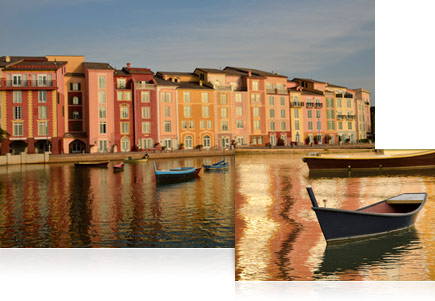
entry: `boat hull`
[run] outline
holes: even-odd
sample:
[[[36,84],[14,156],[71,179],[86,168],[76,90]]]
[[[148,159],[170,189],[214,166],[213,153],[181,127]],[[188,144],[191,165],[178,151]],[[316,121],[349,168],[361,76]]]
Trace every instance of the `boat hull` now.
[[[325,239],[328,243],[333,242],[337,242],[345,240],[366,238],[367,237],[386,234],[392,232],[399,231],[413,226],[418,215],[418,211],[413,214],[406,215],[380,214],[365,214],[361,212],[326,208],[313,208],[316,214],[317,218]]]
[[[123,161],[126,163],[144,163],[148,162],[148,159],[141,158],[139,159],[124,159]]]
[[[435,168],[435,152],[431,152],[420,155],[398,157],[390,156],[392,157],[382,156],[363,158],[333,158],[318,156],[305,156],[302,160],[307,163],[310,170],[337,170],[360,169],[364,170],[371,169],[371,170],[378,169],[392,169],[425,168]]]
[[[204,165],[204,169],[207,171],[218,170],[225,170],[229,168],[229,166],[228,162],[223,163],[218,165]]]
[[[109,162],[110,161],[106,161],[102,162],[77,162],[73,164],[77,167],[107,167]]]
[[[167,171],[157,171],[155,172],[156,178],[156,182],[159,184],[172,183],[176,183],[190,180],[198,176],[199,172],[200,172],[201,168],[191,168],[189,169],[174,169]]]

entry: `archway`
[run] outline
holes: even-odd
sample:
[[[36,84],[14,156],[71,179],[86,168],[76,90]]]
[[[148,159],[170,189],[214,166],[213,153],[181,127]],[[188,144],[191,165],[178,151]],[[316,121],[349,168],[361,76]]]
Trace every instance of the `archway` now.
[[[27,143],[21,140],[17,140],[19,141],[14,141],[10,143],[9,147],[10,151],[10,153],[14,154],[14,155],[22,153],[27,151]]]
[[[193,148],[193,144],[192,141],[193,141],[191,136],[186,136],[185,139],[185,148],[187,149],[191,149]]]
[[[35,142],[35,152],[38,153],[42,153],[50,151],[51,147],[51,142],[47,140],[37,140],[39,141]]]
[[[86,146],[86,145],[83,141],[79,140],[73,140],[69,145],[69,152],[72,153],[81,153],[85,150]]]
[[[203,147],[206,148],[210,148],[211,144],[211,141],[210,136],[206,135],[203,138]]]

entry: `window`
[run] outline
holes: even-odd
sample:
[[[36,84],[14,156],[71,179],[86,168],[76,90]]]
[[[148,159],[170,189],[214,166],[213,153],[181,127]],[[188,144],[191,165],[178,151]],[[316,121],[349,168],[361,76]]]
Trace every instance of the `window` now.
[[[259,117],[260,115],[260,108],[256,107],[254,107],[253,110],[253,116],[255,117]]]
[[[107,140],[99,140],[98,142],[99,146],[98,144],[99,148],[99,152],[107,152],[108,148],[108,145]]]
[[[271,121],[273,122],[270,122],[270,130],[273,131],[275,130],[275,122]]]
[[[99,106],[99,118],[106,118],[106,107],[104,106]]]
[[[150,118],[150,107],[142,107],[142,118],[146,119],[149,118]]]
[[[127,101],[131,100],[131,92],[125,92],[125,100],[129,100]]]
[[[316,110],[316,118],[321,118],[321,111],[320,110]]]
[[[285,105],[285,98],[284,97],[280,97],[280,105],[283,106]]]
[[[172,101],[172,94],[169,92],[162,92],[162,102],[171,103]]]
[[[47,121],[43,121],[45,122],[38,122],[38,135],[41,136],[47,136],[48,134],[48,125]]]
[[[117,79],[117,88],[120,89],[126,89],[126,79]]]
[[[38,86],[43,86],[41,87],[47,86],[47,75],[43,74],[44,75],[38,75]]]
[[[192,137],[190,136],[186,136],[185,139],[185,148],[187,149],[191,149],[192,147]]]
[[[202,120],[200,122],[200,129],[205,129],[205,122],[206,121]]]
[[[260,94],[256,94],[255,96],[256,102],[261,102],[261,95]]]
[[[243,116],[243,107],[241,106],[237,106],[236,109],[236,116]]]
[[[269,96],[269,105],[274,105],[274,97],[273,96]]]
[[[207,135],[203,137],[203,147],[205,148],[209,148],[211,145],[211,141],[210,136]]]
[[[22,91],[13,91],[13,103],[22,103]]]
[[[225,94],[220,94],[220,104],[227,104],[227,95]]]
[[[259,89],[259,82],[257,81],[252,81],[252,90],[254,91],[258,91]]]
[[[236,120],[236,128],[241,129],[243,129],[243,120]]]
[[[107,133],[106,122],[100,122],[99,125],[99,130],[100,134],[105,134]]]
[[[22,116],[22,107],[20,106],[15,106],[13,110],[14,111],[14,115],[13,119],[18,120],[23,119]]]
[[[284,131],[286,130],[286,122],[281,122],[281,130]]]
[[[244,137],[237,137],[237,144],[240,145],[244,145]]]
[[[184,117],[189,118],[191,117],[191,106],[184,106]]]
[[[352,130],[352,122],[348,122],[348,129],[351,130]]]
[[[14,123],[13,124],[13,135],[16,136],[23,136],[23,123],[21,122],[16,122]]]
[[[209,117],[209,107],[207,106],[202,106],[202,117]]]
[[[47,107],[45,106],[38,106],[38,118],[41,119],[47,119]]]
[[[207,92],[204,92],[200,95],[202,95],[202,102],[204,103],[208,103],[209,101],[209,96]]]
[[[228,112],[227,108],[221,108],[221,118],[227,118],[228,116]]]
[[[170,117],[170,108],[171,107],[167,106],[165,107],[164,108],[164,116],[166,117]]]
[[[184,102],[189,103],[191,102],[191,93],[189,92],[185,92],[183,93],[184,101]]]
[[[141,94],[141,102],[145,103],[149,103],[150,101],[150,92],[148,91],[142,91]]]
[[[270,115],[270,118],[275,118],[275,110],[274,109],[270,109],[270,113],[269,111]]]
[[[98,87],[99,89],[103,89],[106,88],[106,77],[104,76],[98,76]]]
[[[80,103],[79,97],[75,96],[72,98],[72,104],[75,105],[79,105]]]
[[[151,131],[151,126],[150,122],[142,122],[142,133],[150,133]]]
[[[319,121],[317,121],[317,130],[321,130],[321,122]]]
[[[293,96],[293,100],[294,102],[298,102],[298,96]]]
[[[130,145],[130,141],[128,137],[123,137],[121,140],[121,151],[123,152],[127,152],[131,150]]]
[[[129,122],[121,122],[121,134],[129,134]]]
[[[13,86],[21,86],[22,84],[22,75],[13,75],[12,78],[13,78],[12,83]]]
[[[295,122],[295,130],[299,130],[300,129],[299,126],[299,122],[297,119]]]
[[[123,92],[119,91],[117,93],[117,99],[119,100],[123,100]]]
[[[72,114],[72,119],[80,119],[80,113],[77,111],[73,111]]]
[[[273,88],[273,84],[271,83],[266,83],[266,89],[268,90],[272,90]]]
[[[165,121],[164,124],[164,132],[171,132],[171,121]]]
[[[260,121],[258,120],[254,120],[254,130],[260,130]]]
[[[104,104],[102,103],[106,103],[106,92],[104,91],[99,91],[98,94],[98,102]]]
[[[351,108],[351,99],[347,99],[347,107],[350,108]]]
[[[238,103],[242,102],[242,97],[241,93],[236,93],[235,96],[235,102],[239,102]]]
[[[221,130],[224,131],[228,131],[228,121],[222,121],[221,124]]]
[[[143,138],[145,139],[141,139],[142,145],[140,146],[144,149],[149,149],[154,147],[154,140],[151,138]]]
[[[342,130],[342,122],[338,122],[338,129],[341,130]]]
[[[308,130],[313,130],[313,123],[314,122],[310,121],[308,123]]]
[[[208,129],[212,129],[212,122],[213,121],[209,120],[207,122],[207,127]]]
[[[129,117],[129,107],[127,106],[121,106],[120,111],[121,115],[121,119],[128,119]]]
[[[189,122],[189,127],[190,129],[194,129],[194,122],[195,121],[191,120]]]
[[[307,113],[308,114],[308,118],[312,118],[312,110],[308,110]]]
[[[182,127],[183,129],[187,129],[187,121],[182,121]]]
[[[299,109],[294,109],[294,116],[295,118],[299,118]],[[308,113],[308,117],[310,118],[310,114],[311,112],[309,109]]]
[[[41,91],[38,91],[38,102],[41,103],[46,103],[47,101],[47,91],[43,90],[39,90]]]
[[[337,107],[341,107],[342,106],[341,103],[341,99],[337,99]]]
[[[286,113],[284,109],[283,108],[280,112],[281,114],[281,118],[285,118],[286,117]]]

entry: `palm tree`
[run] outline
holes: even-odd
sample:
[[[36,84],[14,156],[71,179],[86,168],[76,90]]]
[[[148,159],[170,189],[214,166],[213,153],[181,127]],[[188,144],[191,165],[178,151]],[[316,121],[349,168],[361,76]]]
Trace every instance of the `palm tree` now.
[[[10,134],[7,131],[3,130],[0,126],[0,142],[8,138],[9,138]]]

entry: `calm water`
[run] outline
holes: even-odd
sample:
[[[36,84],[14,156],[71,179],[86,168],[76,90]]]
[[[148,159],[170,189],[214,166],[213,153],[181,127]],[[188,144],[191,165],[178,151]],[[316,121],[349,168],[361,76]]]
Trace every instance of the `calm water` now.
[[[201,171],[200,178],[187,182],[156,187],[153,162],[138,164],[126,164],[123,172],[113,173],[113,161],[108,168],[76,168],[73,164],[0,167],[0,247],[234,247],[234,157],[227,157],[231,167],[228,171],[208,172]],[[158,160],[156,166],[160,169],[182,166],[198,166],[219,161],[221,157],[188,159]]]
[[[263,156],[236,156],[236,280],[435,280],[435,176],[434,171],[380,174],[376,175],[362,174],[311,174],[302,159],[302,155],[267,155]],[[427,192],[428,198],[425,206],[420,213],[414,229],[394,235],[384,236],[374,239],[327,246],[305,189],[307,185],[311,184],[321,207],[325,198],[328,207],[355,209],[406,192]]]

